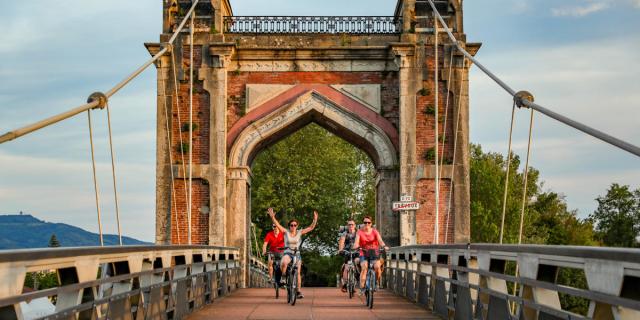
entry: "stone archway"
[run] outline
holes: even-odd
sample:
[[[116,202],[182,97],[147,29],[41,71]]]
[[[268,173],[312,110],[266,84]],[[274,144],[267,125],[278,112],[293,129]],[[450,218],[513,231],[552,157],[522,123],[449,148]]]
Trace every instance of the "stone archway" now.
[[[251,164],[256,155],[263,149],[310,123],[314,122],[366,152],[371,158],[377,170],[376,189],[376,220],[384,238],[392,245],[399,245],[399,217],[391,211],[391,203],[398,198],[399,189],[398,178],[398,140],[397,131],[392,124],[364,104],[334,88],[326,85],[297,85],[254,108],[230,129],[227,140],[229,146],[227,188],[226,232],[225,236],[230,246],[244,247],[245,255],[250,252],[248,238],[251,218],[250,213]]]

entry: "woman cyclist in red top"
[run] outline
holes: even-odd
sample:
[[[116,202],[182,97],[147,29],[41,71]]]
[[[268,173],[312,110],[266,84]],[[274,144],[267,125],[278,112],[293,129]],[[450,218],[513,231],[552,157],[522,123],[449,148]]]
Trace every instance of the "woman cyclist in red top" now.
[[[375,250],[376,255],[374,258],[375,263],[374,268],[378,279],[381,275],[381,269],[378,253],[380,246],[383,246],[387,251],[388,249],[378,231],[372,227],[372,218],[369,216],[365,216],[363,220],[364,227],[358,231],[353,248],[354,249],[360,248],[360,260],[361,270],[360,285],[361,291],[364,290],[366,280],[367,272],[364,271],[368,269],[368,261],[365,257],[365,253],[369,250]]]

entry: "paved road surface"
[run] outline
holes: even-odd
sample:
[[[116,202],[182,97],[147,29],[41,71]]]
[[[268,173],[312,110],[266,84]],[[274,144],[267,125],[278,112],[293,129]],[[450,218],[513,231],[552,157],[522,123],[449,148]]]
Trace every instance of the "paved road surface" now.
[[[350,300],[347,295],[334,288],[302,288],[305,298],[297,301],[295,306],[286,305],[286,297],[285,290],[281,291],[280,299],[275,300],[273,289],[242,289],[217,300],[212,304],[190,315],[187,320],[223,319],[227,320],[238,319],[275,319],[279,320],[298,319],[331,320],[352,319],[439,319],[428,311],[411,303],[403,298],[394,295],[383,290],[376,293],[373,310],[366,308],[363,298],[356,296]]]

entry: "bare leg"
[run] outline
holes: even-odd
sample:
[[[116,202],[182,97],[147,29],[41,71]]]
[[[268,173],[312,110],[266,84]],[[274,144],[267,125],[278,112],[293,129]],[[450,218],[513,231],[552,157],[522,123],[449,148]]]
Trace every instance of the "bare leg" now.
[[[268,270],[270,279],[273,279],[273,263],[274,263],[272,259],[270,258],[268,262]]]
[[[378,287],[380,284],[381,276],[382,272],[381,265],[379,260],[377,260],[374,265],[374,267],[376,275],[376,281]]]
[[[298,261],[297,263],[298,273],[297,271],[298,285],[298,292],[300,292],[300,288],[302,287],[301,276],[301,270],[302,272],[301,265],[301,261]]]
[[[280,269],[283,275],[286,277],[286,273],[285,275],[287,269],[286,269],[291,260],[290,256],[286,255],[284,256],[283,257],[281,263],[281,269]]]
[[[367,274],[368,266],[368,262],[365,260],[364,260],[359,264],[361,265],[360,280],[360,288],[364,289],[365,287],[366,278]]]

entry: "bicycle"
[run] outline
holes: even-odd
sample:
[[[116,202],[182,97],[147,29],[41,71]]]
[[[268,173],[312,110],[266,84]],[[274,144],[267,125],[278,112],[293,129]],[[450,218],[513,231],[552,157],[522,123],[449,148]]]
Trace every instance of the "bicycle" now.
[[[377,284],[376,282],[377,278],[374,265],[377,261],[376,249],[370,249],[365,252],[364,260],[365,258],[368,263],[368,268],[366,276],[365,285],[365,298],[366,306],[371,309],[373,308],[374,300],[374,292],[377,291]],[[384,253],[384,249],[382,248],[377,250],[380,254]]]
[[[356,285],[359,281],[360,273],[354,261],[354,255],[357,255],[359,252],[359,250],[343,250],[342,252],[349,257],[349,259],[345,267],[347,268],[347,290],[350,300],[354,296]]]
[[[282,257],[282,253],[279,253],[269,252],[268,255],[271,259],[273,264],[273,276],[272,280],[275,291],[275,298],[277,299],[279,298],[279,294],[280,284],[282,273],[280,269],[280,265]]]
[[[287,267],[285,274],[286,276],[285,281],[285,286],[287,290],[287,303],[293,306],[295,305],[297,298],[298,290],[299,286],[298,281],[298,274],[299,270],[297,265],[300,260],[299,253],[299,248],[294,249],[289,249],[292,253],[292,258],[290,262]]]

